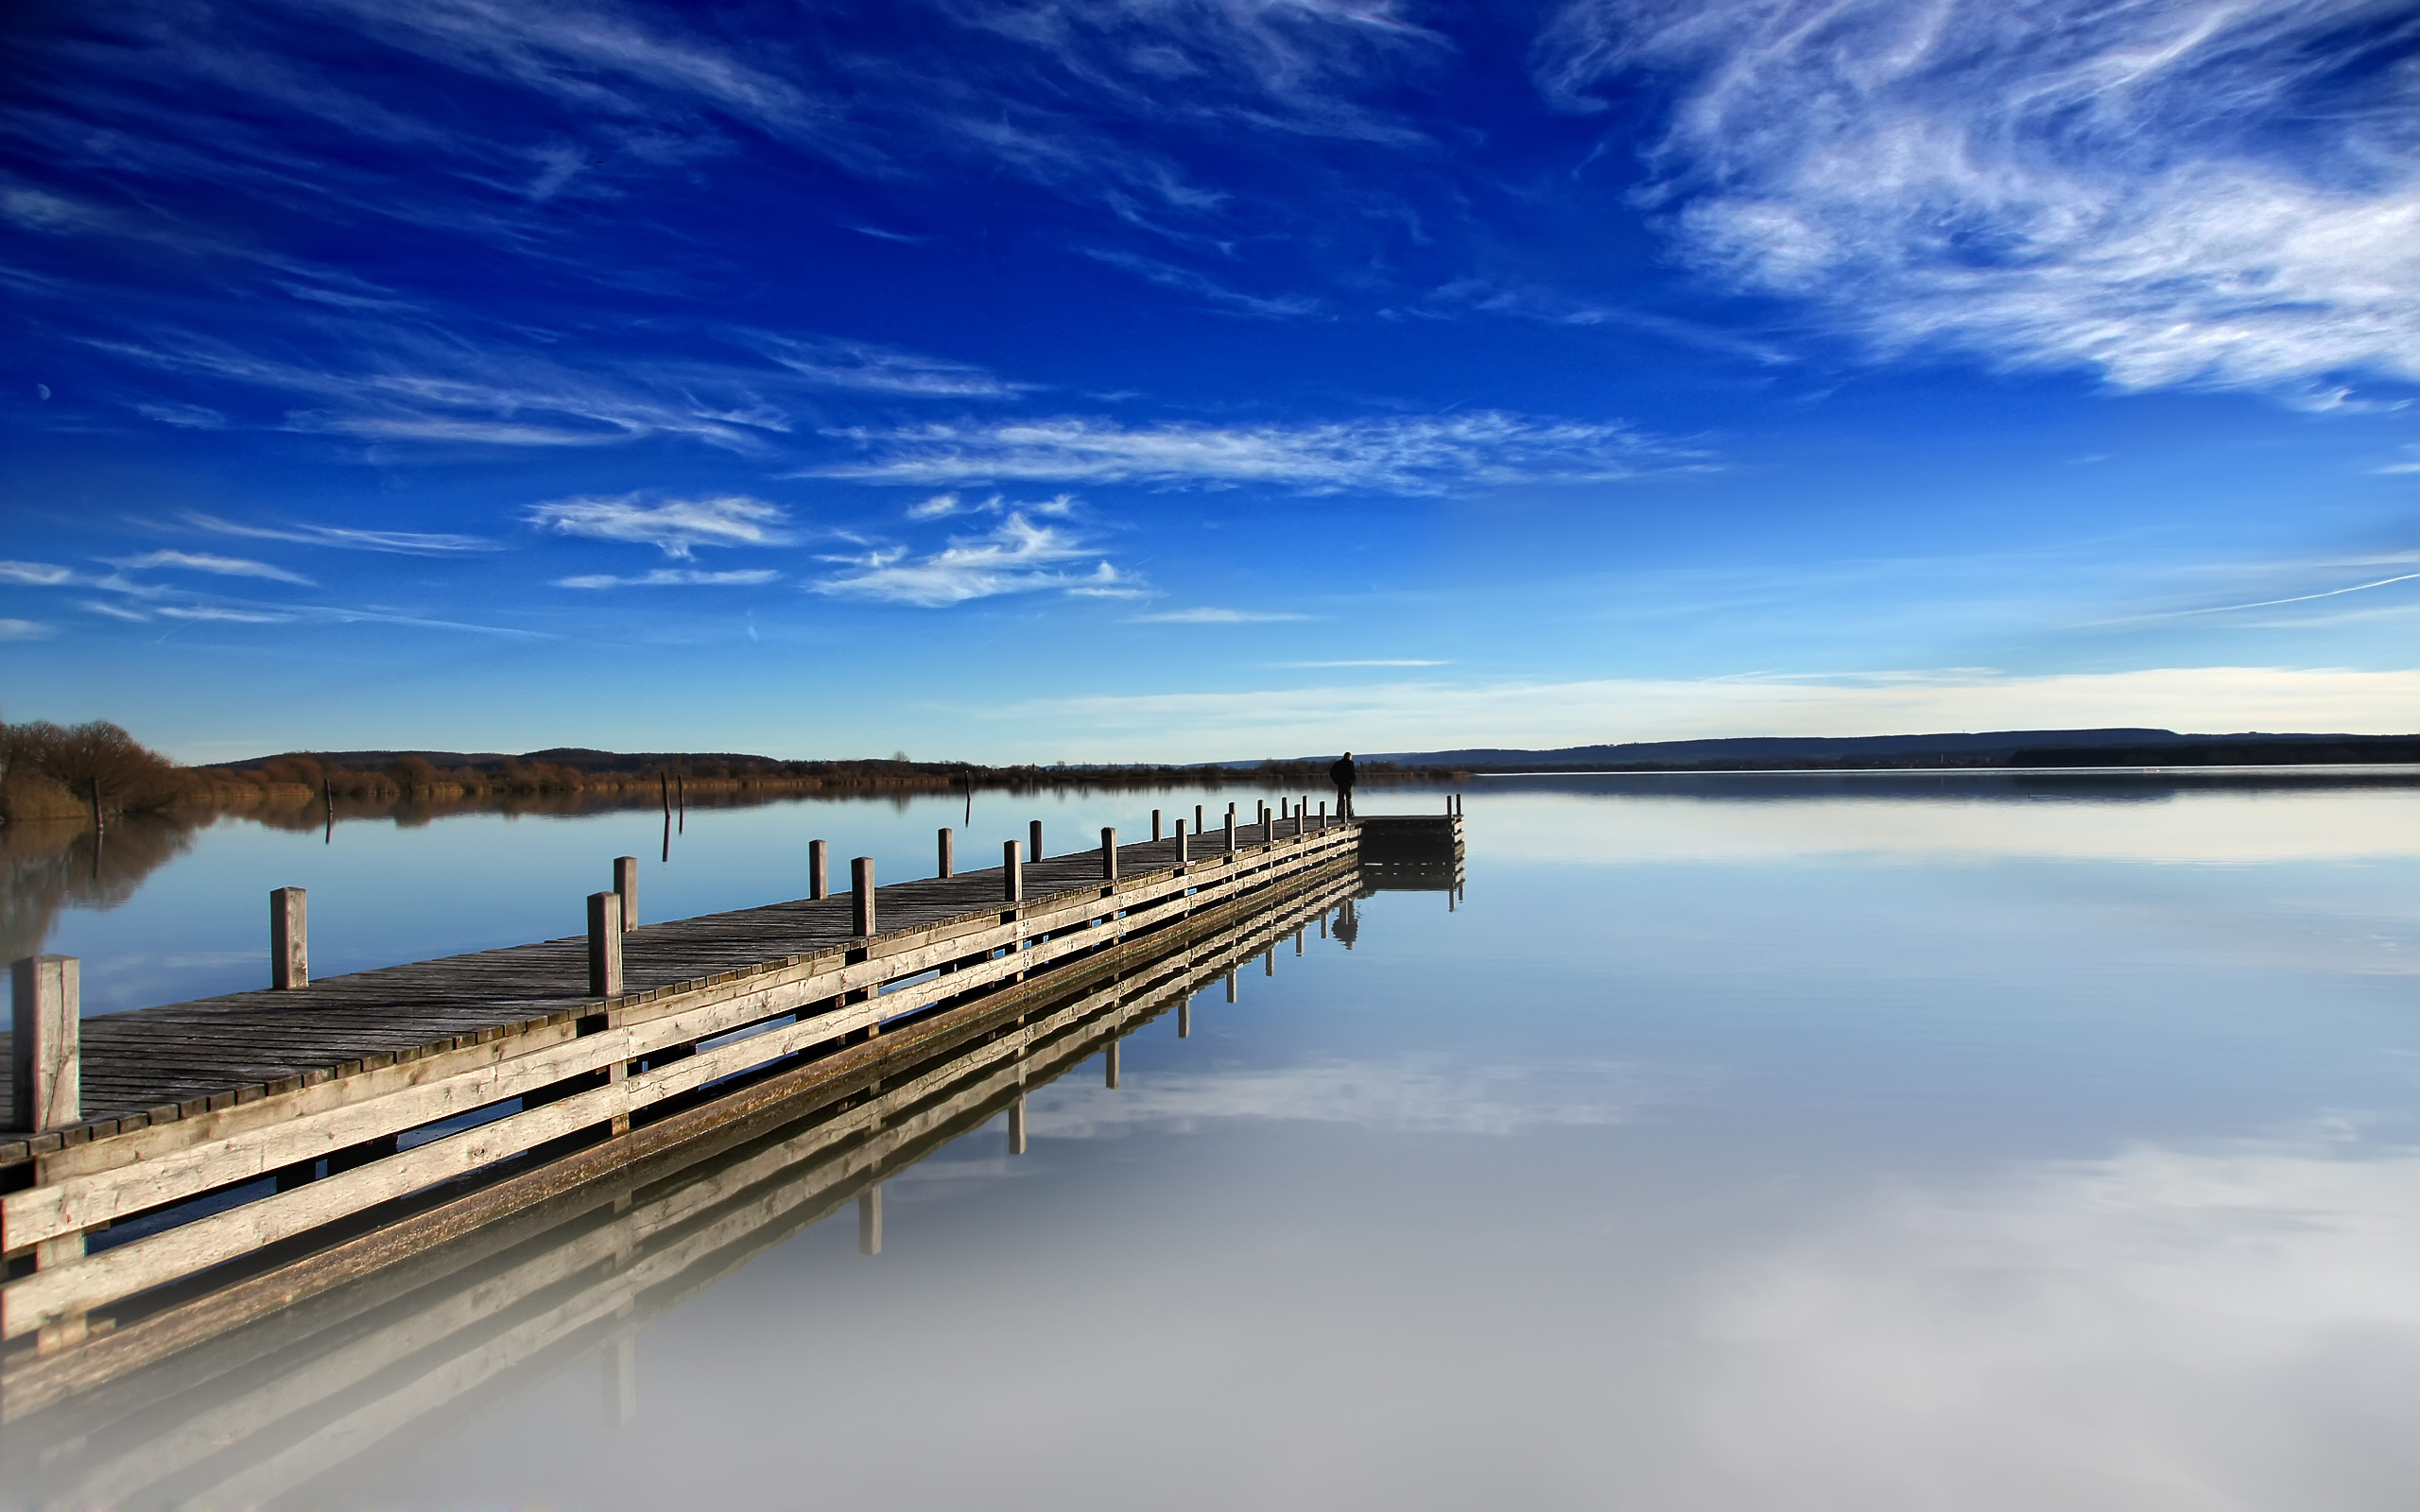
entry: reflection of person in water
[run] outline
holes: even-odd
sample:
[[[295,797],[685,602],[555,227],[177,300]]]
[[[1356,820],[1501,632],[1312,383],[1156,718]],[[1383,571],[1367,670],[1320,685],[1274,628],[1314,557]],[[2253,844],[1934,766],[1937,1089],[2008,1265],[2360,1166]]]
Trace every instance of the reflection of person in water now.
[[[1333,931],[1334,936],[1349,950],[1353,948],[1357,938],[1357,917],[1355,900],[1347,899],[1340,902]]]

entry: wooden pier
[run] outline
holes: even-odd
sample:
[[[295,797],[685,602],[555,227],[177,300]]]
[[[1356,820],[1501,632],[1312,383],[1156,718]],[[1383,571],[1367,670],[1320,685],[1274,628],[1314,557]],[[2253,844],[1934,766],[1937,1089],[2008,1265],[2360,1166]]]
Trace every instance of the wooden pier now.
[[[1196,998],[1337,910],[1360,885],[1350,868],[1327,868],[1256,896],[1197,913],[1150,960],[1095,960],[1039,990],[942,1022],[930,1020],[832,1056],[811,1084],[697,1137],[608,1165],[602,1146],[580,1159],[597,1169],[552,1196],[366,1276],[228,1331],[155,1368],[63,1389],[91,1372],[68,1354],[37,1359],[10,1400],[17,1413],[0,1448],[0,1480],[24,1506],[316,1504],[338,1502],[363,1456],[395,1453],[513,1392],[576,1366],[594,1369],[607,1423],[630,1422],[643,1396],[633,1339],[644,1325],[818,1222],[857,1208],[860,1253],[881,1250],[881,1185],[941,1148],[1006,1116],[1006,1149],[1026,1154],[1026,1097],[1091,1061],[1107,1066],[1123,1038],[1174,1015],[1179,1035],[1190,1033]]]
[[[806,900],[659,924],[624,927],[636,873],[616,868],[614,889],[591,897],[589,935],[312,982],[301,895],[278,898],[272,978],[288,986],[75,1022],[72,963],[46,956],[20,966],[9,1124],[45,1119],[58,1125],[0,1139],[0,1242],[9,1266],[0,1296],[0,1337],[15,1342],[0,1375],[0,1415],[10,1419],[49,1399],[186,1349],[569,1192],[630,1162],[766,1113],[843,1072],[914,1053],[931,1028],[1009,1011],[1103,971],[1179,953],[1207,919],[1234,927],[1319,880],[1356,869],[1371,821],[1326,821],[1291,803],[1286,816],[1122,846],[1106,831],[1098,848],[1034,861],[1010,849],[1002,866],[959,872],[944,833],[941,876],[878,887],[862,861],[847,892],[825,896],[819,842]],[[1449,803],[1444,841],[1460,856],[1460,816]]]

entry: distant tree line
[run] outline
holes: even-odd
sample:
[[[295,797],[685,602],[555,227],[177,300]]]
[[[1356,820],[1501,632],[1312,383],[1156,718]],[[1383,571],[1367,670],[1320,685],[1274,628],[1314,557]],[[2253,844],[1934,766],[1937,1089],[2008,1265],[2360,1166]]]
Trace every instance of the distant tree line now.
[[[1068,786],[1198,786],[1206,782],[1323,791],[1328,783],[1324,761],[1270,762],[1247,767],[1055,763],[1004,765],[888,759],[790,761],[744,754],[625,753],[562,748],[516,756],[422,751],[293,752],[246,761],[186,768],[146,747],[115,724],[98,721],[67,728],[49,723],[0,724],[0,822],[130,813],[173,808],[276,808],[317,800],[369,804],[602,795],[725,795],[758,790],[912,793]],[[1362,781],[1375,782],[1448,775],[1442,769],[1363,762]]]

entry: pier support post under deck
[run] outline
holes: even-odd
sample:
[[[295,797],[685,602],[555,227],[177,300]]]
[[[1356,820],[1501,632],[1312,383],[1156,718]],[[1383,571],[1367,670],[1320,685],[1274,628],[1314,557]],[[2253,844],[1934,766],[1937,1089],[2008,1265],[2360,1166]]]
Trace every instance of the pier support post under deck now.
[[[809,843],[809,900],[821,900],[829,897],[828,842],[816,838]]]
[[[938,830],[937,845],[938,877],[945,879],[955,877],[954,829],[944,827]]]
[[[80,1062],[79,1057],[80,961],[74,956],[44,954],[19,959],[12,967],[12,1077],[15,1121],[20,1131],[38,1133],[68,1126],[80,1122]]]
[[[608,891],[588,895],[588,940],[589,995],[596,997],[618,997],[623,990],[621,897],[618,893]]]
[[[624,932],[637,928],[637,894],[639,865],[637,858],[632,856],[616,857],[614,864],[614,889],[620,898],[622,910],[621,922]]]
[[[304,888],[281,886],[270,893],[272,989],[298,989],[308,985],[307,944],[307,896]]]
[[[877,932],[874,871],[874,863],[872,857],[858,857],[852,860],[852,934],[861,937],[871,936]]]

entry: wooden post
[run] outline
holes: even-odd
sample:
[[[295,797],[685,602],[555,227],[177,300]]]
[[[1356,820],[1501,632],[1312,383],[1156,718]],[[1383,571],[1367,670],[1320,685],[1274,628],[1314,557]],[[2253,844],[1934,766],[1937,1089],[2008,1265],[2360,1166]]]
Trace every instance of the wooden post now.
[[[815,838],[809,844],[809,900],[820,900],[829,897],[828,857],[829,853],[828,841]]]
[[[97,844],[104,831],[104,813],[102,804],[101,786],[99,779],[95,778],[91,781],[91,813]]]
[[[614,864],[614,889],[621,899],[621,922],[626,933],[637,927],[637,894],[639,865],[637,858],[631,856],[616,857]]]
[[[306,890],[299,887],[280,887],[270,892],[270,913],[272,989],[298,989],[308,986]]]
[[[1305,931],[1299,926],[1293,934],[1294,953],[1298,957],[1305,954]]]
[[[882,1203],[881,1189],[879,1184],[868,1187],[858,1198],[858,1247],[860,1255],[874,1256],[880,1255],[882,1245]]]
[[[1025,1095],[1021,1090],[1013,1098],[1009,1107],[1009,1154],[1023,1155],[1027,1152],[1027,1130]]]
[[[938,830],[938,878],[954,878],[954,830],[944,827]]]
[[[1225,975],[1225,1001],[1229,1004],[1236,1004],[1238,1000],[1238,972],[1231,969]]]
[[[1151,838],[1153,842],[1158,842],[1163,838],[1162,811],[1156,808],[1151,811]]]
[[[1104,827],[1101,831],[1102,879],[1115,883],[1118,877],[1117,833],[1113,827]]]
[[[1326,800],[1322,800],[1319,806],[1319,816],[1318,828],[1323,832],[1328,823],[1328,805]]]
[[[1178,1038],[1183,1039],[1190,1038],[1190,1018],[1191,997],[1189,992],[1184,998],[1181,999],[1178,1006],[1177,1026]]]
[[[1184,867],[1189,864],[1188,837],[1184,820],[1181,818],[1176,821],[1174,828],[1175,850],[1175,864],[1179,867]]]
[[[1225,816],[1224,834],[1224,850],[1227,854],[1232,855],[1236,852],[1236,812],[1231,804]]]
[[[1022,868],[1017,841],[1011,840],[1003,843],[1003,901],[1011,902],[1022,902]]]
[[[1043,846],[1044,829],[1042,820],[1036,818],[1029,823],[1029,836],[1026,859],[1028,864],[1038,864],[1043,857]]]
[[[596,997],[615,997],[623,992],[621,901],[618,893],[608,891],[588,895],[588,936],[589,995]]]
[[[1105,1087],[1109,1090],[1117,1090],[1119,1083],[1119,1042],[1114,1039],[1105,1049]]]
[[[877,931],[874,868],[873,858],[858,857],[852,860],[852,934],[861,937],[873,936]]]
[[[1193,824],[1195,833],[1199,834],[1204,832],[1205,828],[1203,804],[1196,804]]]
[[[41,1133],[80,1123],[80,961],[72,955],[42,954],[17,960],[12,967],[12,1072],[14,1121],[20,1132]]]
[[[1266,951],[1264,958],[1266,976],[1273,977],[1275,973],[1276,952],[1273,943]]]

